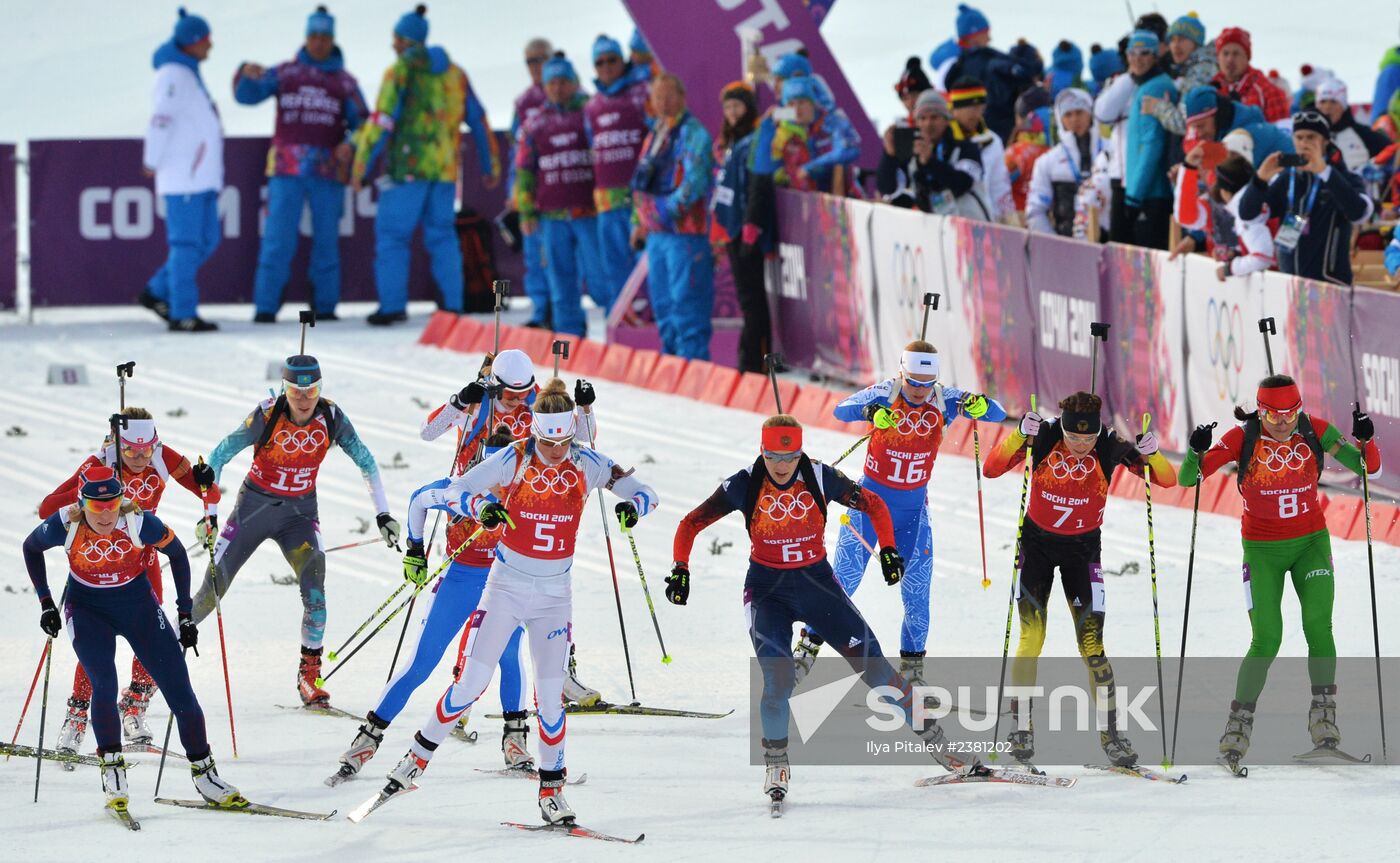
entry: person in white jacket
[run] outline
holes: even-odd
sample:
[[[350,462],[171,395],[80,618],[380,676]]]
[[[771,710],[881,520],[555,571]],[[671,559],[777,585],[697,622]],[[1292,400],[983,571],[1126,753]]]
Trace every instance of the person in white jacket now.
[[[216,108],[199,74],[199,64],[206,59],[212,46],[209,24],[200,16],[188,14],[182,7],[171,38],[154,52],[153,112],[144,138],[143,163],[147,176],[154,176],[157,195],[163,197],[169,250],[167,260],[151,279],[137,301],[169,322],[170,331],[197,332],[216,330],[218,325],[199,318],[197,272],[218,246],[220,235],[217,201],[224,182],[223,133]]]
[[[1108,168],[1108,174],[1111,184],[1111,221],[1113,225],[1111,239],[1116,242],[1132,243],[1131,224],[1123,217],[1124,199],[1123,180],[1125,163],[1130,144],[1126,140],[1128,115],[1138,85],[1130,74],[1125,71],[1110,80],[1100,91],[1095,101],[1094,117],[1097,122],[1110,126],[1111,152]]]
[[[1094,170],[1106,149],[1092,117],[1093,99],[1085,90],[1067,87],[1055,99],[1054,108],[1059,130],[1059,143],[1039,156],[1034,164],[1026,201],[1026,218],[1030,230],[1069,236],[1082,236],[1090,203],[1108,197],[1106,171]],[[1109,225],[1107,208],[1099,207],[1100,227]]]

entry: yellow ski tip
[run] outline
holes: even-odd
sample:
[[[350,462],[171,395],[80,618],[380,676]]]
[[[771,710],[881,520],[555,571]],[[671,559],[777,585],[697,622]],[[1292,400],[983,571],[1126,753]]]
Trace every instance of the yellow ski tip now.
[[[671,664],[673,658],[669,655],[664,655],[662,661],[663,664]]]

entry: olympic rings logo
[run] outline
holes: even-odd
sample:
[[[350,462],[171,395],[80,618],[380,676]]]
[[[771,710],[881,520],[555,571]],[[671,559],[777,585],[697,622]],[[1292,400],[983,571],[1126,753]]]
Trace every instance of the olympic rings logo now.
[[[1053,476],[1058,479],[1068,479],[1076,481],[1085,479],[1097,465],[1097,458],[1092,454],[1082,457],[1069,456],[1057,451],[1053,451],[1046,460]]]
[[[328,438],[324,429],[317,428],[313,429],[280,430],[274,435],[273,442],[284,452],[290,454],[313,454],[326,445]]]
[[[133,500],[141,500],[160,491],[163,487],[163,480],[157,475],[153,473],[142,477],[133,477],[125,482],[126,498]]]
[[[119,561],[135,549],[126,537],[120,537],[115,540],[101,538],[85,545],[78,551],[78,555],[89,564],[112,563]]]
[[[578,484],[580,477],[578,472],[567,466],[560,468],[550,466],[541,470],[532,466],[527,472],[525,481],[531,490],[539,494],[551,493],[559,496]]]
[[[506,426],[512,438],[518,439],[529,435],[532,429],[533,417],[529,411],[523,411],[519,413],[507,413],[495,418],[499,423]]]
[[[816,507],[814,498],[804,489],[796,494],[787,491],[777,495],[767,494],[758,501],[758,509],[768,516],[770,520],[781,523],[790,519],[801,520]]]
[[[895,429],[898,434],[906,436],[910,435],[925,436],[931,435],[941,424],[929,418],[935,416],[935,411],[893,411],[892,413],[896,421]]]
[[[1312,450],[1306,442],[1275,444],[1260,440],[1263,450],[1263,455],[1259,460],[1264,469],[1274,474],[1299,470],[1313,458]]]
[[[909,323],[909,334],[911,338],[916,331],[917,312],[922,303],[922,295],[927,284],[925,259],[922,247],[896,242],[893,245],[893,255],[892,266],[896,291],[896,301],[900,310],[901,317]]]
[[[1214,371],[1219,398],[1228,398],[1233,402],[1238,400],[1245,351],[1242,313],[1239,305],[1220,301],[1212,297],[1207,304],[1207,335],[1208,357]]]

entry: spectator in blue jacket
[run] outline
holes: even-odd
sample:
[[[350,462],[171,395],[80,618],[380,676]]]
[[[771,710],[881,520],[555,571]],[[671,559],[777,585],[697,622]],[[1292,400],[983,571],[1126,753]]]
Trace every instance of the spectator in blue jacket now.
[[[764,372],[763,356],[771,351],[771,326],[764,280],[764,250],[761,246],[742,243],[742,232],[748,199],[749,165],[758,116],[756,96],[752,87],[742,80],[725,86],[720,96],[724,123],[715,147],[716,161],[719,165],[711,203],[711,239],[714,245],[725,245],[743,321],[739,340],[737,364],[740,371]]]
[[[1188,91],[1183,100],[1188,141],[1223,141],[1233,150],[1247,156],[1256,170],[1271,155],[1276,152],[1293,153],[1294,149],[1290,136],[1273,124],[1265,122],[1262,109],[1231,100],[1209,86],[1198,86]]]
[[[1085,88],[1081,77],[1084,69],[1084,61],[1082,53],[1075,44],[1066,40],[1061,40],[1052,52],[1051,67],[1048,77],[1048,84],[1052,97],[1057,96],[1061,90],[1072,87]]]
[[[1168,242],[1173,195],[1167,172],[1170,152],[1170,136],[1157,118],[1142,105],[1145,98],[1178,101],[1174,84],[1158,60],[1159,41],[1154,32],[1138,29],[1130,37],[1127,48],[1129,73],[1136,85],[1126,125],[1124,183],[1125,216],[1135,245],[1166,250]]]
[[[341,289],[339,227],[354,150],[351,136],[369,114],[356,79],[345,70],[343,55],[334,40],[335,18],[321,5],[307,19],[304,45],[293,60],[268,68],[245,62],[234,78],[234,97],[240,104],[255,105],[275,95],[278,99],[276,125],[267,161],[268,203],[254,287],[255,323],[273,323],[282,304],[292,258],[298,245],[298,229],[304,204],[310,204],[312,240],[309,275],[313,288],[312,306],[319,320],[334,320]]]

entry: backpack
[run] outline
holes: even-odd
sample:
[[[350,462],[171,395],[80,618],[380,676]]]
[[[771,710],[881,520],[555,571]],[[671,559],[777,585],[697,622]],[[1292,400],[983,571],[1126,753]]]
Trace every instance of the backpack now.
[[[1237,485],[1242,488],[1244,480],[1261,432],[1261,423],[1257,413],[1244,421],[1244,436],[1238,461],[1239,469],[1236,474]],[[1315,465],[1319,478],[1322,476],[1324,450],[1307,413],[1300,413],[1297,430],[1303,437],[1305,442],[1314,453]]]
[[[751,525],[764,479],[769,478],[763,457],[759,455],[750,472],[750,480],[741,510],[745,518],[746,530],[751,529]],[[803,481],[807,490],[812,496],[821,515],[824,528],[828,501],[819,482],[815,466],[805,453],[800,456],[797,474]]]

